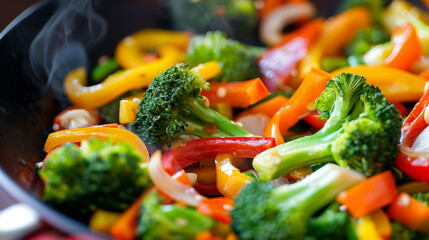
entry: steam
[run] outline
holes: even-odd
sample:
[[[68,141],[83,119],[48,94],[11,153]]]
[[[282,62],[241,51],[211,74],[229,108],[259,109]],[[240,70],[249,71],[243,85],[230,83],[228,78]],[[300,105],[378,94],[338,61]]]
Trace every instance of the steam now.
[[[107,25],[104,19],[92,10],[92,0],[62,0],[58,9],[48,21],[34,40],[31,45],[29,54],[32,73],[42,86],[42,91],[45,92],[50,88],[54,90],[56,96],[61,98],[64,95],[62,85],[63,80],[67,73],[75,68],[83,66],[88,68],[88,60],[86,50],[92,47],[104,38],[107,29]]]

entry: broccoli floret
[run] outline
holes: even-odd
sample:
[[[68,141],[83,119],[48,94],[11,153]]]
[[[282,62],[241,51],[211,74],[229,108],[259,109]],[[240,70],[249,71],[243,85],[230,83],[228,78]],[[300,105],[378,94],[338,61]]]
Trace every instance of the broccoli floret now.
[[[365,28],[359,31],[353,39],[346,47],[345,51],[347,56],[357,56],[361,57],[373,47],[373,46],[387,42],[390,40],[390,35],[383,27],[376,25]]]
[[[336,202],[329,205],[320,215],[311,217],[308,223],[308,234],[316,239],[327,239],[346,239],[346,233],[345,229],[347,229],[350,223],[350,216],[347,211],[340,211],[340,205]]]
[[[85,221],[96,209],[102,209],[112,211],[123,211],[146,189],[153,185],[147,170],[147,163],[143,162],[141,155],[129,144],[125,143],[112,144],[110,140],[103,141],[99,139],[93,139],[86,141],[82,141],[80,147],[71,143],[67,143],[51,152],[39,174],[46,183],[43,198],[45,202],[74,217]]]
[[[200,94],[203,89],[209,89],[209,84],[203,80],[201,74],[196,71],[190,69],[188,65],[184,64],[178,64],[169,68],[155,79],[148,88],[140,104],[136,119],[130,126],[131,128],[145,143],[159,146],[165,143],[169,144],[171,138],[175,137],[181,134],[192,134],[200,137],[221,136],[253,136],[216,111],[204,105],[202,96]],[[215,124],[219,132],[210,135],[204,131],[205,124]]]
[[[104,105],[100,107],[99,108],[101,114],[101,118],[106,121],[110,123],[118,123],[119,121],[119,115],[120,101],[125,98],[131,96],[135,94],[137,94],[138,90],[133,90],[123,94],[119,97],[111,102]]]
[[[363,173],[367,176],[371,176],[386,170],[391,169],[399,151],[398,146],[402,121],[395,106],[388,102],[378,87],[367,84],[365,78],[357,75],[342,73],[327,83],[327,88],[316,101],[315,105],[323,117],[328,118],[323,128],[313,135],[300,138],[275,147],[265,151],[255,157],[253,163],[254,168],[263,179],[269,180],[303,167],[335,160],[339,165],[357,170]]]
[[[326,165],[303,180],[296,183],[274,187],[268,182],[260,182],[254,181],[246,185],[240,192],[234,202],[234,208],[231,213],[232,219],[232,228],[241,240],[254,239],[301,239],[307,232],[307,223],[310,217],[316,212],[331,202],[338,193],[364,180],[364,176],[354,171],[342,168],[333,164]]]
[[[245,39],[254,35],[256,30],[257,23],[256,12],[254,5],[253,0],[201,0],[197,1],[193,0],[170,0],[169,3],[173,25],[176,29],[183,30],[189,30],[195,33],[204,33],[208,31],[220,30],[235,38]]]
[[[259,74],[257,59],[258,54],[255,47],[250,47],[231,39],[228,39],[220,30],[215,32],[209,32],[202,36],[193,37],[185,59],[186,63],[193,67],[205,62],[213,61],[217,61],[222,70],[222,74],[221,74],[213,80],[230,81],[239,81],[248,80],[257,77]]]
[[[163,200],[157,196],[159,192],[155,191],[147,195],[146,195],[142,203],[137,231],[138,234],[141,239],[146,239],[150,240],[155,239],[172,239],[176,240],[187,239],[195,239],[196,234],[202,231],[210,229],[213,226],[214,222],[211,218],[200,214],[194,209],[171,204],[167,205],[163,205]]]
[[[379,22],[381,17],[382,12],[385,4],[385,0],[344,0],[346,1],[341,1],[341,2],[338,8],[338,12],[341,12],[353,7],[362,6],[367,8],[371,13],[372,18],[375,22]]]

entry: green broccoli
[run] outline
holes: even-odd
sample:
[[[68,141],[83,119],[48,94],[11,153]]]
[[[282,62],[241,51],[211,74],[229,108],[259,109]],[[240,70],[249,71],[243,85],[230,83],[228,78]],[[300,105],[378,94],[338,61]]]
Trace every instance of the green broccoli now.
[[[194,209],[171,204],[167,205],[162,205],[163,201],[158,195],[157,191],[155,191],[147,195],[146,195],[142,203],[139,220],[139,224],[137,228],[137,232],[140,238],[149,240],[156,239],[172,239],[176,240],[187,239],[195,239],[195,237],[199,232],[210,229],[214,224],[214,221],[210,218],[199,213]]]
[[[250,133],[244,130],[216,111],[204,105],[203,98],[200,94],[203,88],[208,90],[209,84],[203,80],[201,74],[196,71],[190,69],[188,65],[184,64],[178,64],[169,68],[163,73],[153,80],[146,92],[140,104],[136,119],[130,126],[133,132],[135,132],[145,143],[153,145],[161,145],[165,143],[169,144],[171,139],[181,134],[192,134],[200,137],[221,136],[252,136]],[[218,132],[211,135],[204,131],[205,124],[216,124]]]
[[[341,1],[341,2],[338,8],[338,12],[341,12],[353,7],[362,6],[367,8],[371,13],[372,19],[376,22],[380,22],[381,15],[385,4],[385,0],[344,0],[346,1]]]
[[[262,179],[269,180],[303,167],[334,160],[341,166],[358,170],[367,176],[371,176],[391,168],[399,151],[398,146],[402,122],[398,111],[393,104],[389,103],[378,87],[365,83],[366,79],[358,75],[342,73],[327,83],[327,88],[316,101],[315,105],[321,114],[327,121],[322,129],[313,135],[300,138],[275,147],[265,151],[256,156],[253,161],[253,166]]]
[[[112,144],[110,140],[103,141],[99,139],[93,139],[86,141],[82,141],[80,147],[71,143],[67,143],[60,147],[52,151],[39,174],[46,183],[43,198],[45,202],[74,217],[85,221],[96,209],[100,209],[112,211],[123,211],[140,195],[148,188],[152,186],[152,182],[147,171],[147,163],[143,162],[141,155],[129,144],[125,143]]]
[[[186,63],[193,67],[205,62],[216,60],[222,69],[222,74],[213,80],[230,81],[239,81],[248,80],[259,76],[257,57],[260,52],[259,48],[251,47],[231,39],[228,39],[220,30],[215,32],[209,32],[202,36],[193,37],[185,59]]]
[[[234,202],[234,208],[231,213],[232,219],[232,228],[239,238],[243,240],[252,239],[301,239],[307,234],[307,225],[309,218],[319,210],[334,200],[335,196],[340,192],[364,180],[364,176],[352,170],[342,168],[333,164],[328,164],[323,167],[303,180],[296,183],[273,187],[271,183],[254,181],[246,185],[240,192]]]
[[[358,31],[356,35],[352,40],[346,47],[345,51],[347,56],[357,56],[361,57],[367,52],[374,46],[380,44],[388,42],[390,39],[390,35],[384,28],[380,26],[374,25]]]
[[[257,23],[256,11],[253,0],[178,0],[170,0],[169,4],[173,26],[177,29],[182,30],[190,30],[195,33],[204,33],[208,31],[220,30],[235,38],[244,39],[251,37],[255,35]]]
[[[346,239],[347,232],[344,230],[348,228],[350,221],[350,216],[347,211],[340,211],[340,205],[336,202],[329,205],[320,215],[311,217],[308,222],[308,235],[320,240],[323,239]]]

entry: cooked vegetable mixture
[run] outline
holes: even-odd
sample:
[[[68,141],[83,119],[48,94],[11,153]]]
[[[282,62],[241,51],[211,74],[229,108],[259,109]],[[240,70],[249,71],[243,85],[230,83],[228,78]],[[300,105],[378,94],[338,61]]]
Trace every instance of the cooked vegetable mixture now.
[[[247,240],[254,239],[397,239],[405,240],[429,239],[429,59],[429,13],[403,0],[395,0],[388,4],[381,0],[344,0],[331,18],[315,18],[317,10],[309,0],[169,0],[172,30],[144,29],[130,35],[118,43],[114,56],[103,56],[89,75],[84,67],[74,70],[65,77],[64,89],[72,105],[58,114],[45,144],[46,157],[39,165],[39,175],[45,181],[44,202],[88,225],[93,230],[120,240],[147,239]],[[257,31],[260,40],[255,41]]]

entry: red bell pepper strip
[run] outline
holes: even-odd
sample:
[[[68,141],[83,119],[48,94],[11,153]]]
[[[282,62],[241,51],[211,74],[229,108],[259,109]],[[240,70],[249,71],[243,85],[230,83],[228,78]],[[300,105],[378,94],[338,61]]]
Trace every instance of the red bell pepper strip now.
[[[259,61],[259,68],[263,79],[269,91],[275,91],[284,87],[292,76],[292,72],[296,67],[299,61],[305,57],[310,47],[315,43],[321,32],[323,22],[320,18],[312,21],[295,31],[286,36],[279,45],[275,46],[264,53]]]
[[[392,102],[400,113],[400,117],[406,117],[408,115],[408,111],[407,109],[402,103],[398,102]]]
[[[317,130],[319,130],[323,127],[326,122],[326,119],[322,120],[320,120],[320,115],[317,111],[313,111],[307,116],[302,119],[309,124],[314,128]]]
[[[226,103],[233,107],[244,108],[249,106],[261,100],[270,94],[269,92],[260,78],[256,78],[251,80],[239,82],[227,82],[223,83],[219,82],[212,82],[210,85],[210,91],[203,90],[201,94],[209,99],[210,104],[215,104]]]
[[[382,173],[378,174],[355,186],[347,190],[340,193],[337,197],[337,201],[345,206],[354,218],[359,218],[365,216],[374,211],[388,205],[395,200],[397,194],[395,181],[391,171],[387,171]]]
[[[207,199],[202,200],[198,206],[197,207],[197,211],[202,214],[208,216],[212,217],[226,224],[230,224],[231,222],[231,218],[229,214],[229,213],[233,208],[233,199],[228,197],[219,197],[215,198]]]
[[[303,81],[300,86],[294,94],[274,115],[265,129],[264,136],[275,138],[277,145],[284,143],[282,133],[283,133],[295,124],[302,118],[307,115],[310,110],[308,108],[320,95],[325,89],[326,83],[331,79],[331,75],[319,69],[312,68]]]
[[[382,62],[382,65],[397,68],[404,70],[408,70],[415,61],[419,59],[423,52],[423,48],[418,37],[417,33],[414,28],[411,24],[408,24],[393,33],[393,50],[391,54]]]
[[[167,172],[172,175],[186,167],[192,164],[197,163],[205,159],[215,158],[219,154],[232,154],[237,157],[252,158],[261,152],[266,150],[275,146],[274,139],[263,137],[216,137],[212,138],[202,138],[189,141],[183,146],[176,149],[166,151],[162,156],[162,165]]]
[[[412,197],[406,193],[400,193],[397,197],[393,203],[389,207],[387,212],[390,218],[399,222],[411,229],[428,233],[429,221],[429,208],[423,203]]]

